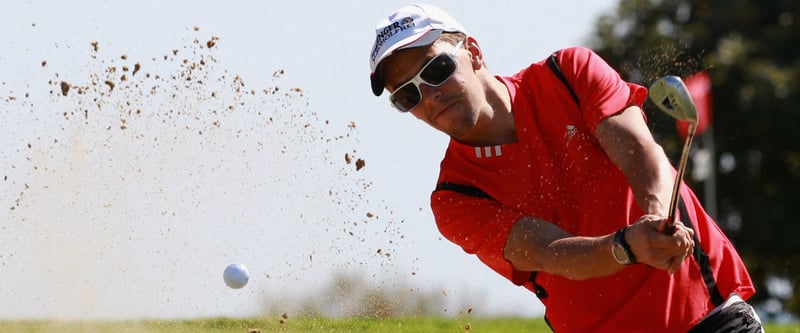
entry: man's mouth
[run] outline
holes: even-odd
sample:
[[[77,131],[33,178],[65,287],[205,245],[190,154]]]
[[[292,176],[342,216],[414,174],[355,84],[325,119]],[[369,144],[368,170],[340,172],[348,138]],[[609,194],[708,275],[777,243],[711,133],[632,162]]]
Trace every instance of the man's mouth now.
[[[446,104],[440,109],[434,112],[431,118],[432,121],[436,121],[438,118],[447,113],[448,113],[453,110],[454,105],[456,104],[455,102],[451,102],[451,103]]]

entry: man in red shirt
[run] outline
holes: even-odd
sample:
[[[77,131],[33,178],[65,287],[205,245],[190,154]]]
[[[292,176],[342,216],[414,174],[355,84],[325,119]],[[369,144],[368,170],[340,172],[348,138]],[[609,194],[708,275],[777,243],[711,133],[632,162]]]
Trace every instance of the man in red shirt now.
[[[440,233],[498,273],[536,293],[546,308],[545,317],[555,332],[761,332],[761,324],[751,306],[744,301],[755,293],[750,277],[737,252],[688,187],[681,187],[680,221],[671,235],[663,232],[675,171],[650,133],[641,106],[648,94],[645,88],[622,80],[617,72],[592,51],[581,47],[565,48],[509,77],[495,76],[486,68],[479,43],[455,20],[441,9],[426,4],[403,7],[378,23],[375,42],[370,55],[372,91],[377,96],[388,88],[392,104],[401,111],[408,112],[451,137],[431,204]]]

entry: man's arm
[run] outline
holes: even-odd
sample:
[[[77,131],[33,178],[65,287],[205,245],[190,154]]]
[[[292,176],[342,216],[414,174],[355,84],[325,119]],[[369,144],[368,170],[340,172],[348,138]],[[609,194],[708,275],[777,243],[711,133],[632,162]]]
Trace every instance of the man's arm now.
[[[614,234],[595,237],[575,236],[566,232],[550,222],[530,217],[523,217],[516,222],[509,233],[503,253],[504,257],[519,271],[542,271],[575,280],[580,280],[611,275],[625,267],[614,260],[611,253],[611,246]],[[663,217],[652,215],[645,215],[629,227],[625,235],[639,262],[672,273],[678,269],[686,257],[692,254],[693,246],[693,230],[687,228],[680,222],[676,222],[676,232],[669,236],[658,231],[663,222]]]
[[[673,171],[662,149],[654,140],[645,123],[638,106],[632,106],[600,122],[595,132],[596,137],[611,159],[625,174],[632,188],[638,204],[647,214],[630,226],[626,232],[626,238],[639,262],[672,272],[678,269],[686,257],[693,253],[693,231],[682,224],[677,225],[675,235],[665,235],[661,233],[671,191]],[[517,221],[510,231],[503,254],[517,270],[532,271],[542,271],[574,279],[582,279],[611,275],[624,267],[613,259],[610,251],[614,234],[597,237],[587,237],[571,235],[549,222],[529,217],[524,217]]]
[[[668,208],[674,177],[674,172],[661,146],[655,142],[641,114],[642,110],[637,106],[630,106],[621,113],[607,118],[598,124],[595,132],[595,136],[609,157],[620,169],[626,177],[632,189],[638,205],[645,213],[663,216],[668,216]]]

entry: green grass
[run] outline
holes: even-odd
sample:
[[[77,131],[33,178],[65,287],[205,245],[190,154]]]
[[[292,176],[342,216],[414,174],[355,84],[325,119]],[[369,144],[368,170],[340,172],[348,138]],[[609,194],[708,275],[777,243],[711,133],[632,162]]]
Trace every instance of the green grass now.
[[[447,333],[470,332],[492,333],[507,332],[551,332],[543,320],[523,318],[474,318],[470,317],[448,318],[433,317],[388,319],[362,319],[352,318],[340,319],[318,318],[291,318],[284,320],[277,318],[231,319],[224,318],[214,319],[180,320],[159,321],[155,320],[133,321],[0,321],[0,332],[37,333],[53,332],[66,333],[158,333],[164,332],[189,333],[247,333],[256,328],[263,333],[271,332],[290,333],[334,333],[338,332],[356,333],[360,332],[381,333],[387,332],[408,333]],[[766,325],[765,330],[769,333],[800,333],[800,324],[793,325]]]
[[[253,329],[257,329],[261,332],[302,333],[349,333],[368,332],[372,333],[393,332],[411,333],[416,332],[434,333],[481,332],[551,332],[543,320],[514,318],[504,319],[478,319],[469,317],[451,318],[426,317],[422,318],[370,319],[347,318],[343,319],[317,318],[290,318],[283,320],[279,317],[273,318],[241,319],[220,318],[216,319],[178,320],[161,321],[155,320],[131,321],[0,321],[0,332],[39,333],[51,332],[68,333],[154,333],[158,332],[195,333],[220,333],[225,332],[246,333]]]

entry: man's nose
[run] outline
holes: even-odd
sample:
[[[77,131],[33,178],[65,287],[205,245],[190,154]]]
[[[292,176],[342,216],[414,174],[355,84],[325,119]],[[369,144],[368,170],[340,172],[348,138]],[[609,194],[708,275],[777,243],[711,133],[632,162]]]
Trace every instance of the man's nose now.
[[[425,83],[420,83],[419,87],[421,94],[421,99],[420,103],[431,102],[438,101],[442,95],[441,90],[441,86],[431,86]]]

